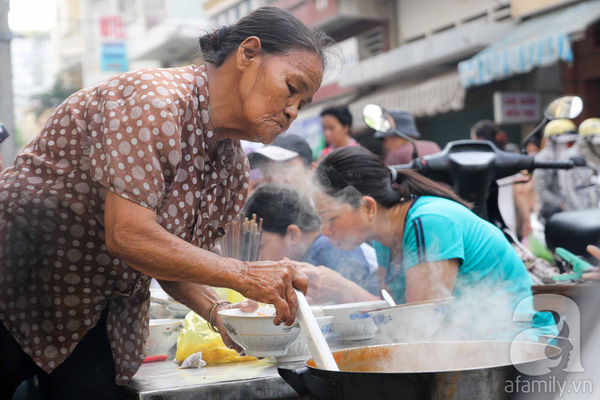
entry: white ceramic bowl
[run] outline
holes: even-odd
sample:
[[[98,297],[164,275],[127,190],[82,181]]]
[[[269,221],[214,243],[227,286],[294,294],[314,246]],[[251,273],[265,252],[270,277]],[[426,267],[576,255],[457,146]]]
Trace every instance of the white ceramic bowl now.
[[[384,307],[388,304],[384,301],[371,301],[367,302],[349,303],[336,305],[324,306],[323,310],[326,316],[334,316],[331,326],[331,330],[339,334],[343,340],[360,340],[373,338],[377,330],[376,326],[369,314],[362,312]]]
[[[312,356],[311,354],[306,340],[302,332],[297,338],[287,349],[285,356],[277,357],[277,362],[291,362],[304,360]],[[329,332],[332,321],[334,317],[330,316],[323,316],[321,317],[315,317],[318,325],[324,337],[326,338]]]
[[[170,314],[170,318],[184,318],[191,310],[186,306],[182,304],[177,302],[171,297],[161,288],[151,288],[151,302],[157,304],[163,305],[167,308],[165,310]]]
[[[289,327],[282,324],[278,326],[273,324],[273,319],[275,314],[274,307],[266,307],[261,307],[256,311],[252,313],[248,313],[238,309],[223,310],[218,312],[222,319],[226,330],[232,340],[244,349],[247,355],[257,357],[273,357],[284,356],[287,349],[302,331],[297,320],[293,325]]]
[[[176,344],[177,340],[178,334],[183,324],[183,320],[179,319],[151,319],[149,322],[149,335],[147,339],[148,351],[148,356],[162,355],[166,355],[172,347]]]
[[[381,333],[398,343],[429,340],[437,333],[443,322],[447,306],[454,299],[452,298],[423,302],[406,304],[370,311],[369,313],[378,327]]]
[[[184,319],[186,316],[191,310],[185,306],[178,303],[176,304],[178,305],[173,306],[175,303],[166,306],[166,311],[169,312],[172,318],[180,319]]]
[[[150,319],[179,319],[179,317],[176,317],[174,312],[170,311],[166,305],[157,303],[151,303],[149,311]]]

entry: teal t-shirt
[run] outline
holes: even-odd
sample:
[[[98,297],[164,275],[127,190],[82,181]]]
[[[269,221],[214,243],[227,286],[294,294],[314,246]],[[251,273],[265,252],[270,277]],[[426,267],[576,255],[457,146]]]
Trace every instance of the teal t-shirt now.
[[[534,313],[531,287],[533,283],[521,259],[500,230],[460,204],[447,199],[429,196],[422,196],[415,200],[408,212],[402,242],[402,262],[391,262],[388,250],[376,243],[380,264],[387,267],[386,281],[398,301],[403,301],[405,294],[405,271],[421,263],[457,259],[459,264],[453,295],[456,299],[448,314],[446,337],[480,339],[512,340],[520,333],[530,340],[537,340],[539,334],[555,335],[556,329],[552,315],[546,312]]]

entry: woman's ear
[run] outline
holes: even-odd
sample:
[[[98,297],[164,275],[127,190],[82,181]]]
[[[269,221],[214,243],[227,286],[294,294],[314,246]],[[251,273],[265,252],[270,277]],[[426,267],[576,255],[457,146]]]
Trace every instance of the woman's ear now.
[[[296,225],[294,224],[290,224],[292,225],[289,225],[286,232],[285,239],[290,245],[297,245],[301,240],[302,236],[302,232],[300,228]]]
[[[363,196],[361,202],[361,206],[360,208],[364,210],[369,216],[369,217],[373,217],[376,215],[378,207],[377,202],[370,196]]]
[[[246,69],[259,59],[262,53],[262,44],[259,38],[255,36],[250,36],[243,41],[238,48],[236,54],[236,64],[239,70],[241,71]]]

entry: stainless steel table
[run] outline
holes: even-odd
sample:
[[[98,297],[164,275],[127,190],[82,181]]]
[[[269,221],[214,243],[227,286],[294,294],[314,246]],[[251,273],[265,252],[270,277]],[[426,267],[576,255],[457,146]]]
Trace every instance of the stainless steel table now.
[[[144,364],[126,387],[127,399],[153,400],[232,399],[248,400],[253,399],[299,399],[298,395],[278,374],[277,367],[294,368],[299,368],[303,366],[303,362],[278,364],[271,358],[257,361],[228,364],[217,366],[209,366],[197,369],[178,369],[178,365],[172,361],[172,356],[168,361],[154,362]],[[358,341],[348,341],[330,340],[329,344],[332,350],[378,344],[391,343],[385,336],[377,336],[373,339]]]

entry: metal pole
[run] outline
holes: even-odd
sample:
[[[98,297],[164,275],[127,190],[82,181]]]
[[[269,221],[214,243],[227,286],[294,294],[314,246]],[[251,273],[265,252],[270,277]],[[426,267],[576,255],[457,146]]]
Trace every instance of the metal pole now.
[[[17,152],[17,144],[14,124],[13,103],[12,78],[10,43],[12,39],[12,34],[8,25],[9,0],[0,0],[0,120],[8,131],[10,135],[5,141],[0,144],[0,149],[2,156],[2,168],[4,168],[12,163]]]

